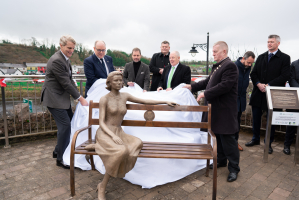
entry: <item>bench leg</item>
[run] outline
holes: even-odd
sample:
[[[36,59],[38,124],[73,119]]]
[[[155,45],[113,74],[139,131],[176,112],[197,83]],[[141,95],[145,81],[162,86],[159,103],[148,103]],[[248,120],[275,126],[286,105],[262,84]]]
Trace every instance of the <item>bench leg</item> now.
[[[213,190],[212,199],[215,200],[216,200],[217,186],[217,157],[214,157],[213,160]]]
[[[95,170],[94,159],[93,160],[93,155],[90,155],[90,158],[92,170]]]
[[[206,177],[209,177],[209,171],[210,159],[207,159],[206,172]]]
[[[74,154],[73,150],[71,150],[70,165],[70,182],[71,196],[74,196],[75,194],[75,184],[74,169]]]

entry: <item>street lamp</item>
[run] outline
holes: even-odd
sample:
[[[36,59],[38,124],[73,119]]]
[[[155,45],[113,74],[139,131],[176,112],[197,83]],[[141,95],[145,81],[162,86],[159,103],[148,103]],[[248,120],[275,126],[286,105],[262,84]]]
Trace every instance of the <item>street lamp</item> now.
[[[206,75],[208,75],[209,59],[208,60],[209,48],[209,31],[207,34],[207,43],[199,44],[193,44],[193,47],[190,48],[192,48],[189,52],[193,57],[197,54],[195,53],[199,53],[196,49],[196,47],[198,47],[202,49],[202,50],[207,52],[207,56],[206,69]]]

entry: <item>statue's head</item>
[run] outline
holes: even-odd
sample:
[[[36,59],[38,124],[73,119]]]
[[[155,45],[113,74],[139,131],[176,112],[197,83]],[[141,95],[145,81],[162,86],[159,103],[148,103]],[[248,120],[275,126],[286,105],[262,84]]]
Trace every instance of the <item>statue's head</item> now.
[[[106,85],[107,85],[106,89],[110,91],[111,91],[111,86],[110,82],[111,82],[114,76],[121,76],[123,79],[123,74],[121,72],[117,71],[112,71],[114,72],[109,73],[106,81]]]

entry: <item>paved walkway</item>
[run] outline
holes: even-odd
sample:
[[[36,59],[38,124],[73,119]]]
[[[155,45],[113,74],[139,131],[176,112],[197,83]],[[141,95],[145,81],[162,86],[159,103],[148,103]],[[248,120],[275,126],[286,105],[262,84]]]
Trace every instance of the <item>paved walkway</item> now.
[[[49,199],[97,199],[96,186],[103,177],[98,171],[83,171],[76,168],[76,197],[70,198],[69,177],[69,170],[64,169],[56,166],[55,160],[51,157],[54,146],[56,142],[55,138],[15,144],[9,149],[0,148],[0,199],[11,200],[34,199],[38,200]],[[217,198],[226,200],[233,199],[239,200],[244,199],[252,200],[263,199],[281,200],[286,199],[292,200],[299,199],[299,166],[295,166],[293,162],[294,155],[288,156],[283,154],[283,141],[277,141],[272,144],[274,151],[273,155],[269,155],[269,163],[262,163],[263,145],[243,149],[245,150],[241,154],[241,158],[240,165],[241,169],[237,181],[229,183],[226,180],[228,173],[227,167],[218,169],[218,183]],[[133,200],[136,199],[148,200],[159,199],[190,199],[195,200],[206,199],[211,200],[212,182],[212,175],[210,172],[210,177],[205,177],[203,169],[188,176],[178,181],[150,189],[142,189],[140,186],[134,185],[122,179],[110,179],[107,189],[106,200],[123,199]],[[245,142],[250,140],[252,134],[248,133],[241,133],[239,143],[244,147]],[[294,153],[294,146],[290,150]]]

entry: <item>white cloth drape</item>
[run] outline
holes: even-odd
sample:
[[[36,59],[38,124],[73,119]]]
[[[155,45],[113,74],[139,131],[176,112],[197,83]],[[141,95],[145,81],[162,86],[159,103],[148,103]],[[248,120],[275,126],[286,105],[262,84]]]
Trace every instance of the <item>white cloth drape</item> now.
[[[178,180],[192,173],[205,167],[206,160],[178,159],[141,158],[138,158],[134,168],[126,174],[125,179],[131,182],[131,183],[140,185],[144,188],[150,188],[170,182]],[[123,129],[126,133],[138,137],[143,141],[170,142],[193,143],[207,143],[207,132],[200,132],[199,129],[175,128],[163,128],[141,127],[123,127]],[[136,83],[134,87],[126,87],[121,89],[121,92],[127,92],[139,98],[161,100],[167,100],[175,102],[181,105],[198,105],[195,99],[189,90],[182,87],[183,83],[172,91],[149,92],[143,93],[143,91]],[[155,117],[154,121],[180,121],[197,122],[201,121],[201,113],[197,112],[177,112],[155,111]],[[84,107],[79,103],[74,114],[71,124],[71,141],[75,131],[88,125],[88,107]],[[95,82],[88,92],[87,100],[93,100],[98,102],[100,98],[109,92],[106,88],[106,79],[100,79]],[[90,164],[86,161],[85,156],[76,154],[75,157],[75,167],[81,168],[83,170],[91,170]],[[131,111],[129,109],[124,119],[144,120],[144,111]],[[103,174],[105,173],[105,168],[99,156],[94,156],[95,165],[97,170]],[[87,140],[88,136],[87,130],[78,135],[76,146],[80,145]],[[63,156],[64,163],[70,165],[70,143]],[[93,109],[93,118],[99,118],[99,109]],[[92,133],[94,139],[94,137],[98,126],[92,126]]]

